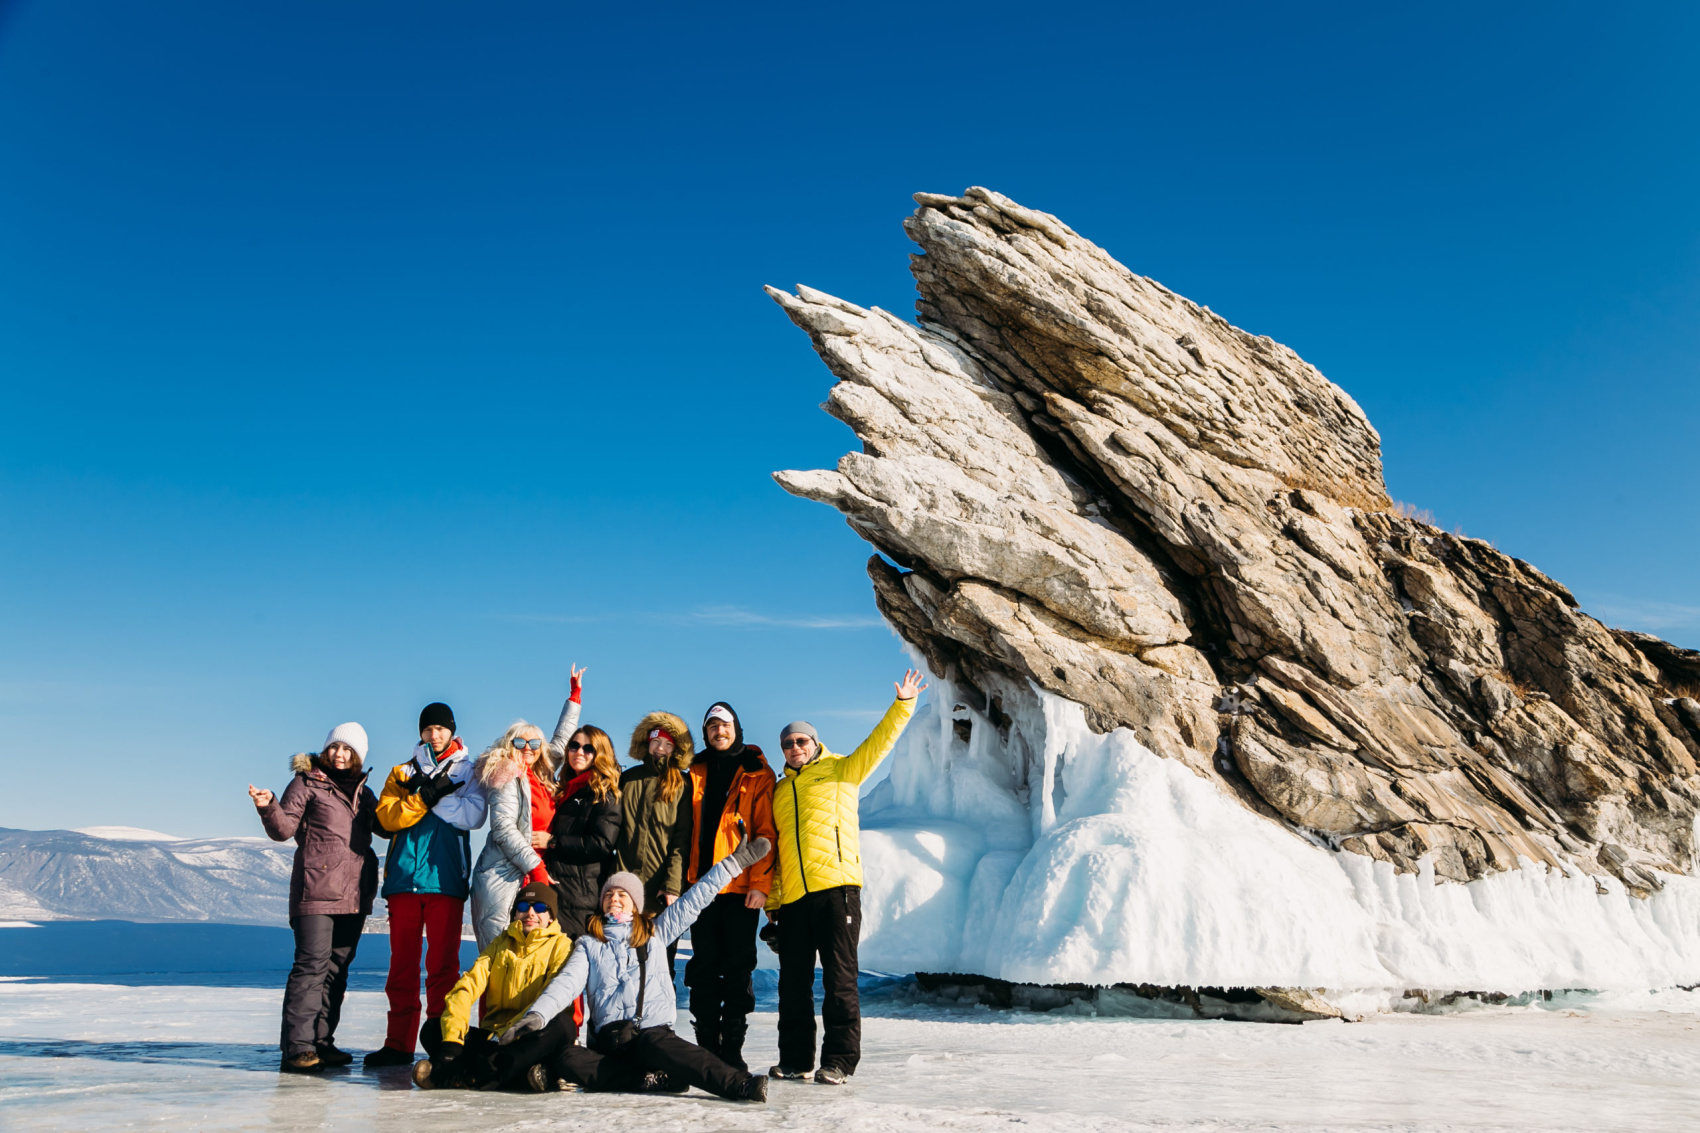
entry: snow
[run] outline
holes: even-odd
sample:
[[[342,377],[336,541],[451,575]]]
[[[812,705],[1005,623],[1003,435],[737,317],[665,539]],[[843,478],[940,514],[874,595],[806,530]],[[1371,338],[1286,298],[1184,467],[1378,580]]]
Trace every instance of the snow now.
[[[863,963],[886,970],[972,973],[1016,982],[1327,988],[1332,1000],[1364,1010],[1393,1006],[1406,988],[1516,992],[1542,988],[1645,989],[1700,983],[1700,877],[1674,877],[1648,900],[1633,899],[1616,879],[1561,873],[1533,864],[1466,885],[1436,882],[1431,872],[1399,876],[1387,864],[1329,848],[1255,814],[1183,764],[1153,755],[1127,730],[1095,736],[1080,707],[1027,684],[988,687],[1008,722],[1007,737],[959,691],[941,679],[893,754],[888,774],[863,800]],[[972,725],[967,743],[956,732],[959,720]]]
[[[418,1133],[471,1129],[845,1130],[854,1133],[915,1133],[1022,1128],[1045,1133],[1151,1130],[1618,1130],[1654,1133],[1691,1129],[1700,1097],[1700,1021],[1692,995],[1622,997],[1517,1009],[1483,1008],[1446,1016],[1381,1015],[1361,1024],[1330,1022],[1293,1026],[1088,1018],[947,1007],[906,994],[867,996],[862,1067],[846,1088],[775,1082],[767,1107],[723,1102],[694,1091],[685,1097],[427,1092],[410,1089],[405,1070],[366,1075],[357,1068],[311,1079],[277,1074],[278,989],[191,986],[152,987],[0,981],[0,1126],[10,1131],[146,1127],[197,1130],[400,1129]],[[346,1048],[363,1052],[382,1041],[384,997],[376,991],[349,994],[341,1037]],[[768,999],[753,1020],[749,1051],[763,1059],[775,1049],[775,1019]]]
[[[186,840],[175,836],[145,829],[126,826],[108,826],[75,827],[74,832],[98,838],[127,841],[181,841]]]

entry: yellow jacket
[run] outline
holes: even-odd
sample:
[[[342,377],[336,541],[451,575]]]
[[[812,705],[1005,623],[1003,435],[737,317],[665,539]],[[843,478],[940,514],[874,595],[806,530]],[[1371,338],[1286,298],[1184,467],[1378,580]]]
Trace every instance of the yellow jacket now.
[[[786,766],[773,791],[773,820],[778,833],[777,860],[768,906],[776,909],[817,890],[849,885],[861,886],[863,879],[859,851],[859,787],[892,749],[914,711],[918,698],[896,700],[866,740],[848,755],[836,755],[822,745],[816,758],[799,770]]]
[[[499,1034],[521,1017],[564,966],[574,944],[555,921],[527,937],[517,920],[485,948],[471,967],[463,974],[446,997],[441,1019],[442,1038],[446,1042],[464,1042],[474,1004],[485,997],[480,1028]]]

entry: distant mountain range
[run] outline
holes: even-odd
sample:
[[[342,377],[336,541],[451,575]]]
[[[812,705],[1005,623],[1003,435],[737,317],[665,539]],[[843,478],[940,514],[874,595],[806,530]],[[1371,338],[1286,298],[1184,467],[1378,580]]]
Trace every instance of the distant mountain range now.
[[[32,831],[0,828],[0,921],[81,920],[106,919],[145,922],[190,921],[276,925],[287,924],[287,901],[294,845],[257,838],[182,839],[156,832],[126,827],[91,827],[81,830]]]

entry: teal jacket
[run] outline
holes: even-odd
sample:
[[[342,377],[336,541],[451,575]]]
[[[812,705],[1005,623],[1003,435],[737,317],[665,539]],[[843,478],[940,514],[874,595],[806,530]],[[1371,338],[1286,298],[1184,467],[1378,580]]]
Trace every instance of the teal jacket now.
[[[392,769],[377,804],[377,820],[393,834],[385,863],[381,895],[387,898],[396,894],[436,894],[463,900],[468,896],[471,867],[470,832],[484,823],[488,804],[484,791],[472,774],[473,764],[458,737],[440,758],[434,758],[426,744],[417,746],[411,759]],[[417,770],[432,776],[446,766],[459,787],[430,808],[404,786]]]

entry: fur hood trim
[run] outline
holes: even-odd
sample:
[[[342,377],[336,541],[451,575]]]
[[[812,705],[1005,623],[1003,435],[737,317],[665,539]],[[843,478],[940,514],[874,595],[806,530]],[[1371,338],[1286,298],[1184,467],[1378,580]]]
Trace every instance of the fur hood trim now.
[[[290,768],[292,773],[322,779],[328,778],[316,763],[316,756],[306,753],[298,753],[291,757]],[[358,771],[363,771],[362,761],[357,756],[352,769]]]
[[[668,731],[675,738],[675,752],[670,762],[682,771],[689,769],[695,749],[691,731],[681,717],[671,713],[659,711],[646,715],[634,729],[627,758],[638,763],[648,763],[648,733],[653,729],[659,727]]]
[[[517,760],[502,752],[486,752],[478,757],[474,767],[474,775],[479,783],[487,789],[492,791],[504,788],[517,779],[522,770]]]

